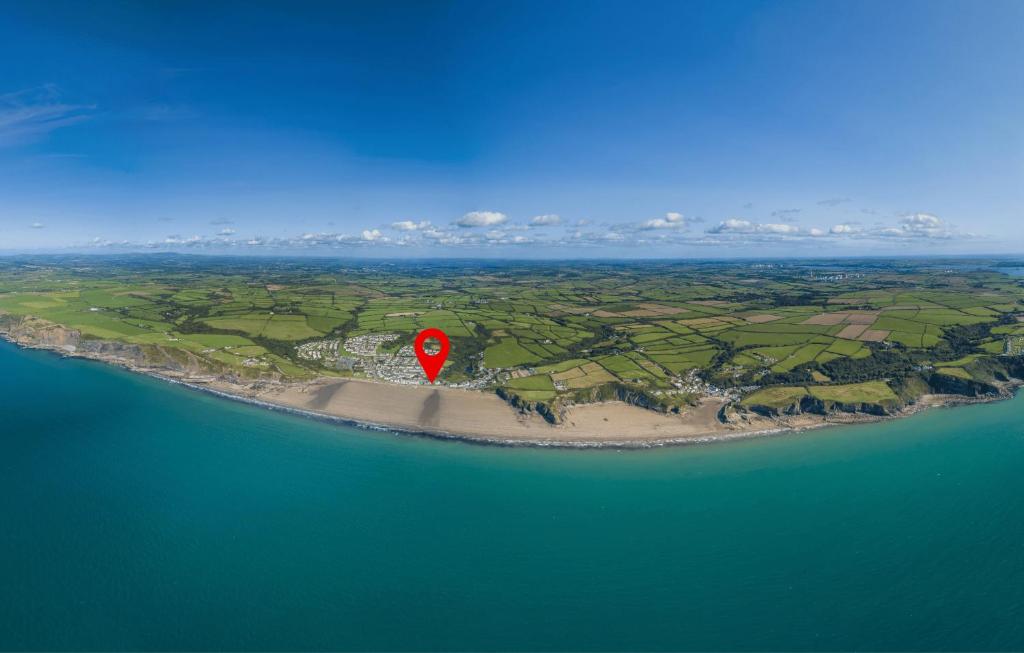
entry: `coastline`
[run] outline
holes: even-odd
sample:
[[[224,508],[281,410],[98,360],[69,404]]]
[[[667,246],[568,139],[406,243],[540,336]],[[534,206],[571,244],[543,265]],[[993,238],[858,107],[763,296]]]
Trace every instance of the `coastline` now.
[[[176,371],[145,366],[113,355],[69,351],[54,344],[22,341],[7,333],[0,333],[4,340],[22,348],[43,350],[69,357],[93,360],[227,399],[321,421],[367,429],[497,446],[559,448],[649,448],[722,442],[803,432],[827,427],[876,422],[909,416],[931,408],[990,402],[1012,397],[1012,391],[995,396],[926,395],[893,415],[871,415],[863,413],[803,414],[780,417],[745,416],[741,423],[727,423],[718,419],[719,410],[728,402],[710,397],[681,415],[665,414],[619,402],[571,405],[563,424],[552,425],[535,413],[521,413],[494,394],[429,385],[396,385],[365,380],[322,377],[311,381],[240,384],[208,376],[199,377]]]

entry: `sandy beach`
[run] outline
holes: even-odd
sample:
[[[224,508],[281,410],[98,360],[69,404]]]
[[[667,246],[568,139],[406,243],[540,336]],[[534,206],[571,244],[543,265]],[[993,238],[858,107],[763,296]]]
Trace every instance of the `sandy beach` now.
[[[232,399],[312,417],[377,428],[491,444],[576,447],[640,447],[722,441],[808,430],[829,426],[877,421],[909,415],[930,408],[991,401],[1011,395],[1006,393],[997,397],[967,397],[956,395],[926,395],[897,414],[883,417],[861,413],[801,414],[768,418],[747,411],[735,422],[723,422],[717,416],[727,400],[709,397],[679,414],[665,414],[617,401],[569,406],[560,425],[551,424],[540,415],[515,409],[494,393],[427,385],[400,385],[365,380],[328,377],[307,381],[242,384],[211,376],[147,366],[112,353],[70,352],[57,342],[25,340],[4,332],[1,336],[22,346],[54,351],[62,355],[95,360]]]
[[[818,429],[827,427],[897,419],[928,409],[994,401],[1013,394],[982,398],[929,394],[892,416],[838,412],[825,415],[808,413],[770,418],[746,412],[739,423],[723,423],[717,416],[727,400],[708,397],[681,414],[665,414],[616,401],[570,406],[562,424],[553,425],[537,414],[520,412],[493,393],[436,386],[395,385],[356,379],[325,378],[310,382],[276,384],[260,390],[218,381],[202,381],[173,377],[155,369],[144,372],[232,398],[315,417],[418,434],[494,444],[575,447],[641,447],[726,441]]]
[[[536,413],[519,411],[492,392],[451,388],[440,385],[399,385],[365,380],[325,377],[309,381],[268,381],[237,383],[223,377],[211,376],[198,369],[172,369],[144,364],[118,347],[100,351],[86,351],[67,348],[67,330],[58,328],[42,333],[0,333],[6,339],[26,347],[52,350],[62,355],[95,360],[230,398],[316,417],[433,436],[493,443],[574,446],[640,446],[731,439],[790,430],[794,425],[752,415],[741,424],[726,424],[717,417],[726,400],[710,397],[680,414],[665,414],[620,402],[575,405],[568,407],[561,424],[552,424]],[[821,416],[798,416],[799,429],[827,421]]]
[[[441,386],[417,386],[395,385],[358,380],[323,379],[309,384],[287,384],[256,393],[252,398],[262,402],[322,415],[416,432],[493,441],[541,443],[626,443],[720,436],[734,433],[737,428],[722,423],[716,418],[723,400],[709,399],[681,415],[663,414],[619,402],[571,406],[563,424],[553,425],[537,414],[519,412],[493,393],[448,388]],[[211,385],[224,392],[236,394],[238,389],[216,383]]]

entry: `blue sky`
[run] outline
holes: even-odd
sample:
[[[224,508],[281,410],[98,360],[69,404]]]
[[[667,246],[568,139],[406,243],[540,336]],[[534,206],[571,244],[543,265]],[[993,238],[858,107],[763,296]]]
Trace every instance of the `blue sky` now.
[[[0,6],[0,224],[0,250],[177,251],[259,253],[332,253],[363,256],[686,257],[1024,252],[1024,3],[1020,2],[531,2],[255,3],[5,3]]]

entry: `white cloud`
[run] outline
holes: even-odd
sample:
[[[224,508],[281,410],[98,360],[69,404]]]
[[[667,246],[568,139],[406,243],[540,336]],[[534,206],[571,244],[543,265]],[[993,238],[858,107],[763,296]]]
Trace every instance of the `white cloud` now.
[[[507,221],[507,217],[504,213],[489,211],[476,211],[467,213],[455,223],[459,226],[468,228],[473,227],[484,227],[500,225]]]
[[[960,238],[974,238],[973,234],[960,232],[937,216],[927,213],[918,212],[910,214],[904,214],[895,226],[877,225],[870,228],[864,228],[858,225],[849,223],[838,224],[829,229],[832,236],[862,239],[920,241],[925,240],[950,240]]]
[[[746,220],[734,218],[730,218],[719,223],[719,225],[708,230],[708,233],[750,233],[754,231],[755,227],[754,223]]]
[[[896,225],[888,226],[878,225],[868,229],[863,228],[854,224],[837,224],[830,229],[832,235],[868,239],[917,241],[924,240],[949,240],[959,238],[973,238],[972,234],[960,232],[934,214],[920,213],[904,214]]]
[[[819,228],[806,228],[787,223],[758,223],[738,218],[730,218],[705,232],[711,237],[707,242],[736,242],[743,239],[749,242],[769,242],[773,240],[784,240],[788,242],[797,242],[803,239],[860,240],[890,241],[897,240],[945,240],[974,237],[970,234],[958,232],[940,218],[928,213],[905,214],[896,225],[880,225],[866,229],[854,223],[842,223],[831,226],[827,231]]]
[[[530,224],[533,226],[552,226],[561,224],[562,221],[559,215],[553,214],[537,215],[531,219]]]
[[[95,106],[69,104],[62,102],[57,87],[51,84],[0,95],[0,146],[15,145],[34,140],[50,132],[88,119]]]
[[[862,230],[854,225],[844,223],[835,225],[830,229],[830,233],[834,235],[845,235],[858,233]]]
[[[681,213],[675,212],[667,212],[664,218],[658,218],[647,220],[641,224],[641,229],[645,230],[664,229],[684,229],[688,226],[685,218]]]
[[[758,225],[758,230],[763,233],[784,234],[796,234],[801,231],[800,227],[790,224],[769,223]]]
[[[422,221],[416,222],[409,220],[404,220],[391,223],[391,228],[398,231],[421,231],[431,227],[431,221]]]
[[[178,235],[168,235],[163,241],[163,245],[178,245],[191,246],[203,242],[204,239],[200,235],[195,235],[185,238]]]
[[[900,233],[907,236],[917,238],[936,238],[945,239],[953,237],[953,233],[943,220],[934,215],[926,213],[916,213],[903,216],[897,228]]]
[[[103,240],[92,243],[95,247],[203,251],[233,250],[300,251],[418,248],[426,250],[459,249],[467,250],[524,246],[547,248],[552,252],[567,252],[576,247],[607,248],[658,248],[661,252],[684,251],[669,248],[688,247],[724,248],[728,246],[775,247],[774,251],[791,251],[783,248],[815,248],[847,242],[906,243],[935,243],[972,236],[957,231],[935,215],[924,213],[905,214],[898,222],[864,227],[852,222],[821,228],[778,222],[761,223],[742,218],[729,218],[699,233],[686,230],[696,221],[677,213],[667,213],[664,217],[642,222],[600,223],[599,227],[563,229],[533,229],[525,225],[508,223],[503,214],[483,214],[491,217],[481,218],[478,212],[471,221],[496,223],[480,229],[460,229],[455,225],[435,226],[426,221],[403,221],[390,224],[400,235],[389,235],[386,228],[368,228],[349,233],[307,233],[277,237],[236,238],[234,229],[225,227],[214,237],[170,235],[161,240],[139,243]]]
[[[46,227],[43,223],[36,221],[38,222],[34,222],[29,226],[33,229],[42,229]]]
[[[714,234],[727,234],[731,233],[742,234],[761,234],[794,235],[800,233],[800,229],[797,225],[777,223],[755,223],[744,219],[730,218],[709,229],[707,233]]]

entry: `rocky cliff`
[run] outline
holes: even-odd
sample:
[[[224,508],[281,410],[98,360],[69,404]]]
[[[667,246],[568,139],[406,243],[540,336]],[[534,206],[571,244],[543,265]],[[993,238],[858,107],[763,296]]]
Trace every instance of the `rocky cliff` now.
[[[144,371],[165,373],[186,379],[195,380],[212,377],[233,383],[247,383],[260,380],[276,380],[276,374],[255,374],[253,378],[241,378],[237,371],[217,361],[208,359],[186,350],[150,344],[136,344],[86,338],[79,331],[67,328],[39,318],[0,314],[0,335],[22,346],[54,350],[68,355],[79,356],[117,364]]]

